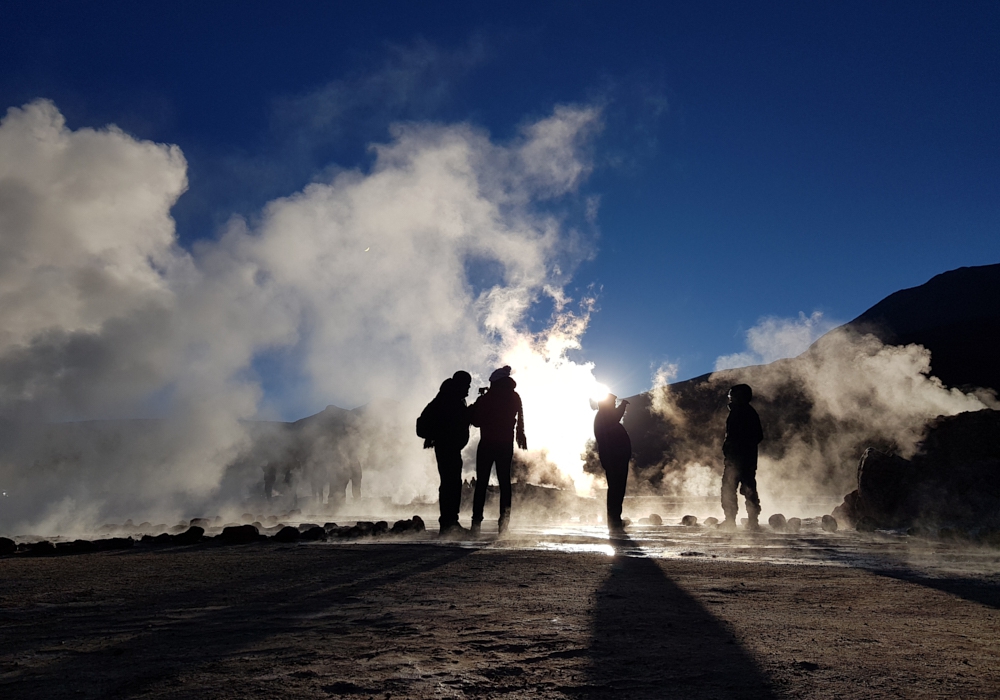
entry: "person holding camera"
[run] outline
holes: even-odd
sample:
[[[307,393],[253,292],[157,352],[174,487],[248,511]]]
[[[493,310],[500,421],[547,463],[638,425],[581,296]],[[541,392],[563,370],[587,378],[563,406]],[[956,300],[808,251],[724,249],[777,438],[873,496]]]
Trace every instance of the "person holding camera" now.
[[[480,389],[480,396],[471,408],[471,423],[482,431],[476,457],[476,485],[473,502],[472,534],[477,535],[480,529],[491,470],[495,463],[500,492],[500,514],[498,524],[498,534],[504,534],[508,527],[512,499],[511,472],[514,439],[521,449],[528,449],[524,429],[523,407],[520,396],[515,390],[516,382],[510,377],[511,367],[505,366],[492,373],[488,390]]]
[[[608,485],[607,502],[607,519],[609,531],[612,535],[624,533],[624,528],[622,517],[623,502],[626,490],[629,463],[632,453],[630,437],[621,422],[629,402],[623,399],[616,407],[617,397],[610,393],[598,402],[598,411],[594,424],[594,432],[601,464],[605,471]]]

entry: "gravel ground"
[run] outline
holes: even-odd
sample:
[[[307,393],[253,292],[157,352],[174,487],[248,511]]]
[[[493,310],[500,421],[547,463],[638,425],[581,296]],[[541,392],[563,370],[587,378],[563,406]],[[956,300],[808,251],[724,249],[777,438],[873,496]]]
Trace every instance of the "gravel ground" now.
[[[624,543],[629,556],[591,551],[550,551],[486,542],[469,546],[425,540],[406,544],[199,545],[66,556],[0,559],[0,698],[261,698],[392,697],[803,698],[995,698],[1000,688],[1000,586],[993,577],[927,575],[896,569],[715,559],[708,556],[642,557],[633,543]]]

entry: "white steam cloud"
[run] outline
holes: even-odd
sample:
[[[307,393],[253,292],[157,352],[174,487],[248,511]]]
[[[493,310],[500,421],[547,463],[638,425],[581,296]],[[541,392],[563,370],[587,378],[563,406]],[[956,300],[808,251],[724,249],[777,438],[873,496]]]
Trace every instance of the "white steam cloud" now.
[[[587,250],[546,203],[572,193],[591,170],[587,147],[601,120],[595,108],[564,106],[524,129],[519,137],[502,146],[469,125],[410,124],[393,127],[391,141],[374,147],[375,161],[369,171],[347,171],[268,204],[257,221],[233,218],[215,241],[203,241],[188,252],[177,245],[170,209],[186,188],[186,164],[179,148],[138,140],[113,127],[70,131],[52,102],[40,101],[10,111],[0,125],[0,411],[4,440],[0,455],[0,486],[17,497],[0,504],[0,527],[44,522],[50,527],[134,515],[155,520],[189,516],[232,495],[218,492],[226,468],[248,444],[242,421],[259,415],[262,393],[253,371],[254,360],[266,351],[292,367],[319,400],[351,406],[384,396],[397,400],[402,416],[415,416],[443,379],[462,367],[481,377],[500,364],[512,364],[524,402],[533,458],[552,462],[582,490],[590,489],[579,458],[588,434],[566,436],[548,418],[566,412],[547,404],[557,391],[585,406],[594,381],[590,365],[577,365],[566,357],[587,326],[588,301],[579,315],[566,311],[566,274]],[[36,461],[40,421],[167,415],[162,427],[137,429],[128,448],[79,454],[68,445],[54,460]],[[400,501],[433,496],[437,484],[431,456],[408,434],[400,463],[365,476],[365,488]],[[552,327],[538,335],[525,330],[526,313],[545,296],[556,308]]]
[[[688,389],[696,404],[712,415],[708,425],[697,424],[679,406],[678,393],[663,383],[652,391],[652,410],[673,426],[678,438],[667,461],[663,465],[663,491],[681,497],[718,497],[721,480],[721,446],[724,418],[717,412],[729,387],[737,383],[750,383],[765,430],[757,478],[765,514],[784,511],[786,515],[816,516],[804,503],[835,502],[855,488],[858,458],[866,446],[877,445],[908,457],[914,453],[926,422],[938,416],[1000,407],[992,391],[965,392],[947,387],[930,374],[930,352],[919,345],[892,346],[843,326],[828,333],[794,359],[782,359],[766,365],[716,371],[705,383]],[[805,350],[807,339],[825,323],[819,315],[794,319],[767,318],[747,334],[749,350],[745,355],[762,362],[789,352],[798,345]],[[734,356],[719,358],[719,366],[732,365]]]
[[[746,338],[747,351],[718,357],[715,364],[716,371],[769,363],[781,359],[797,356],[810,347],[816,340],[839,324],[825,319],[821,312],[816,311],[808,317],[801,311],[797,319],[788,319],[771,316],[760,319],[756,325],[747,331]]]

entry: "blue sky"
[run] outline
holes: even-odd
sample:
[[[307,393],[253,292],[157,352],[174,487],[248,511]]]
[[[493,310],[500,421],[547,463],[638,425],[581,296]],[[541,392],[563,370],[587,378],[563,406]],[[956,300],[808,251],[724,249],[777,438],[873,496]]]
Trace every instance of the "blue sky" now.
[[[576,266],[567,290],[576,297],[596,289],[597,307],[577,357],[595,362],[597,377],[624,397],[648,388],[653,370],[665,362],[677,363],[679,380],[713,370],[717,358],[746,350],[746,333],[764,317],[793,318],[821,311],[825,318],[846,322],[895,290],[916,285],[949,268],[1000,262],[1000,5],[994,2],[669,3],[611,2],[134,3],[3,3],[0,27],[0,108],[17,107],[40,97],[54,101],[72,129],[116,124],[137,138],[179,145],[188,161],[189,188],[173,209],[182,246],[213,237],[234,212],[253,220],[265,203],[339,169],[369,166],[375,157],[367,145],[389,141],[389,125],[397,122],[472,123],[502,143],[561,104],[601,106],[603,128],[591,145],[594,170],[571,199],[554,204],[593,246],[593,255]],[[269,392],[283,392],[277,371],[263,380]],[[286,417],[297,418],[311,407],[287,405]],[[585,218],[586,202],[599,202],[595,219]]]

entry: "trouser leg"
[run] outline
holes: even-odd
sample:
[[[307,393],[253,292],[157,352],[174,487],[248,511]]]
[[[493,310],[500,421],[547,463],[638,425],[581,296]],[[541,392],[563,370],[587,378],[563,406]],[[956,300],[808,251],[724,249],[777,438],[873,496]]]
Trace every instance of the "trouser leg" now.
[[[500,517],[501,521],[506,522],[509,518],[511,507],[512,497],[511,474],[513,451],[513,445],[496,448],[496,469],[500,493]]]
[[[725,467],[722,481],[721,496],[722,507],[726,520],[734,521],[738,511],[737,488],[737,484],[739,480],[739,469],[736,462],[727,457],[725,461]]]
[[[435,446],[435,453],[440,478],[439,497],[439,504],[440,514],[439,523],[442,528],[458,523],[461,494],[461,475],[463,462],[460,449]]]
[[[472,520],[474,524],[482,522],[485,502],[490,475],[495,457],[493,452],[488,446],[480,442],[476,456],[476,486],[473,499],[473,509]]]
[[[761,510],[755,475],[755,469],[747,469],[745,473],[741,475],[741,481],[740,492],[745,498],[745,503],[748,515],[748,518],[751,523],[757,523]]]
[[[628,462],[616,462],[605,465],[606,476],[608,484],[607,505],[607,521],[609,526],[620,526],[622,522],[622,508],[627,484]]]

